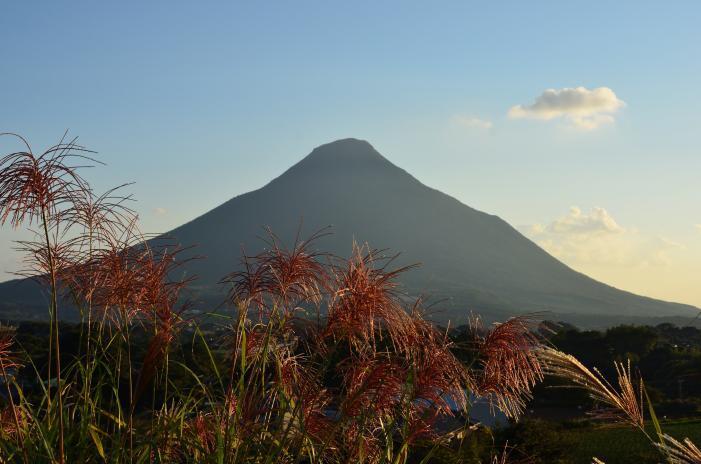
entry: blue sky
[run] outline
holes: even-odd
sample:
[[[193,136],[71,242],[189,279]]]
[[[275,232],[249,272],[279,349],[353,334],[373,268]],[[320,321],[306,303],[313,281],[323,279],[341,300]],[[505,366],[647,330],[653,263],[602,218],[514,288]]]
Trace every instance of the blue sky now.
[[[56,141],[67,128],[109,165],[89,174],[98,189],[132,180],[145,229],[163,232],[204,212],[231,197],[261,186],[320,144],[343,137],[366,138],[384,155],[423,181],[479,209],[499,215],[574,268],[622,288],[658,297],[701,305],[701,157],[698,138],[701,127],[701,2],[432,2],[258,2],[45,2],[7,2],[0,13],[0,131],[15,131],[28,137],[37,150]],[[609,88],[620,105],[585,116],[597,127],[584,129],[570,107],[545,113],[530,107],[546,89],[554,89],[559,102],[578,86],[585,97],[598,88]],[[17,257],[10,252],[11,242],[21,234],[4,230],[0,232],[0,273],[14,270]],[[510,108],[522,104],[526,117],[516,118]],[[13,141],[0,140],[0,152],[14,149]]]

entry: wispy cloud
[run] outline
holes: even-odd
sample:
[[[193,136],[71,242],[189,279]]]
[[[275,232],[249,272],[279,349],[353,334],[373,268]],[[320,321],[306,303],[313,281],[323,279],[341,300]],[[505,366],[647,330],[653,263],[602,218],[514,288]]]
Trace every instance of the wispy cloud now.
[[[457,125],[461,127],[471,129],[488,130],[493,127],[493,123],[489,120],[480,118],[473,116],[462,115],[458,115],[453,118],[453,122]]]
[[[524,228],[523,232],[552,255],[575,267],[583,265],[601,265],[627,267],[664,266],[669,263],[669,253],[674,250],[683,249],[683,246],[663,237],[645,234],[634,228],[627,228],[620,225],[606,209],[598,207],[586,212],[573,206],[568,213],[545,224],[535,224]]]
[[[614,122],[614,114],[626,104],[617,97],[613,90],[607,87],[601,87],[590,90],[584,87],[575,88],[547,89],[529,105],[517,105],[510,108],[508,115],[511,119],[526,118],[544,120],[563,119],[574,127],[585,130],[592,130]]]
[[[161,207],[157,207],[152,210],[152,211],[154,215],[159,216],[163,216],[167,214],[168,212],[166,208]]]

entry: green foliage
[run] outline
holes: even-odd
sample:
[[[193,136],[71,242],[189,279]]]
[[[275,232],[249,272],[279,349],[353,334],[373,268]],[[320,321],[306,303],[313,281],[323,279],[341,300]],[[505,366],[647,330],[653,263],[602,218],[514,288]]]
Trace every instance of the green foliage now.
[[[641,358],[647,356],[651,350],[658,344],[659,336],[654,329],[644,326],[630,326],[624,325],[622,326],[614,327],[607,330],[603,341],[607,346],[611,348],[614,355],[619,360],[630,358],[631,355]]]
[[[482,426],[472,431],[463,439],[450,444],[449,446],[436,446],[430,443],[417,443],[412,449],[409,458],[408,463],[413,464],[425,463],[436,464],[478,464],[490,461],[495,452],[494,439],[491,432]]]
[[[577,441],[569,434],[565,433],[564,427],[560,424],[541,420],[525,420],[501,432],[498,438],[505,444],[510,444],[524,454],[532,459],[534,463],[550,463],[554,464],[567,463],[572,448]]]

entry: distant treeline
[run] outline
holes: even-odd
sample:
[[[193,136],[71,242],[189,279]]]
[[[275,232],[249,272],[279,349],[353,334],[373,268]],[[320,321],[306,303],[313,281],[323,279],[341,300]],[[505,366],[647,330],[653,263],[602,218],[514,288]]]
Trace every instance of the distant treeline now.
[[[554,324],[546,323],[541,326],[541,332],[553,346],[560,350],[571,354],[588,366],[595,367],[610,379],[616,379],[611,359],[626,362],[630,361],[632,368],[638,370],[645,381],[646,388],[657,408],[659,414],[670,417],[692,417],[698,415],[701,404],[701,330],[694,327],[680,327],[667,323],[651,326],[620,325],[603,331],[582,330],[565,323]],[[547,381],[535,389],[532,407],[537,408],[545,405],[556,407],[580,406],[586,410],[591,404],[586,394],[579,390],[554,388],[554,381]]]

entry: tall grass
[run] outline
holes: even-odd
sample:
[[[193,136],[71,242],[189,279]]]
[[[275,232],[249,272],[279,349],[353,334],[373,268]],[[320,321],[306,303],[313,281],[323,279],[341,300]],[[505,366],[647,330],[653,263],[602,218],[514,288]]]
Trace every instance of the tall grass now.
[[[19,244],[27,258],[27,272],[48,288],[50,329],[49,364],[39,367],[14,343],[11,330],[0,329],[0,373],[7,393],[0,416],[0,462],[271,463],[407,463],[413,446],[458,446],[476,429],[467,419],[474,395],[485,398],[513,419],[521,416],[533,387],[547,372],[568,377],[623,414],[606,416],[626,419],[642,429],[642,385],[634,389],[629,367],[620,366],[619,391],[572,358],[542,346],[529,317],[515,318],[486,330],[475,324],[470,346],[455,346],[448,335],[425,319],[419,300],[407,306],[396,279],[409,268],[392,269],[392,259],[369,247],[354,245],[348,260],[314,251],[321,232],[286,249],[272,232],[264,253],[243,257],[238,270],[221,279],[228,292],[224,312],[211,316],[207,327],[183,295],[193,278],[177,279],[178,268],[188,261],[178,244],[155,242],[139,231],[136,216],[119,188],[97,195],[79,173],[90,152],[71,140],[36,155],[22,137],[22,150],[0,158],[0,223],[18,227],[38,225],[36,239]],[[61,358],[61,308],[77,309],[81,317],[79,353],[67,359]],[[689,442],[677,442],[659,431],[658,444],[672,462],[688,462],[699,451]],[[171,355],[189,338],[201,348],[204,365],[188,364]],[[21,368],[23,377],[36,376],[36,388],[23,389],[17,373]],[[507,450],[495,454],[492,462],[508,462]],[[455,352],[470,351],[470,362],[460,361]],[[172,372],[186,373],[189,378],[184,384]],[[444,419],[459,415],[457,427]],[[147,334],[145,349],[137,344]],[[431,450],[422,459],[430,462]]]

